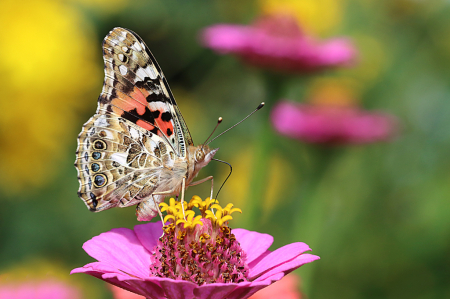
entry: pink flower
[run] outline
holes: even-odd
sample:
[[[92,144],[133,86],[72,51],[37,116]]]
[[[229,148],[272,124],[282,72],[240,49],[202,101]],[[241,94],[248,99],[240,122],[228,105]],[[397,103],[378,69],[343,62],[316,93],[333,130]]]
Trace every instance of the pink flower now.
[[[369,112],[353,106],[339,106],[313,105],[296,103],[285,101],[280,101],[273,109],[271,115],[272,123],[275,128],[280,134],[307,142],[312,143],[345,144],[350,143],[356,144],[369,143],[388,139],[394,135],[397,125],[396,119],[392,116],[381,112]]]
[[[301,293],[298,291],[299,277],[293,274],[288,274],[279,281],[260,291],[250,297],[249,299],[272,299],[276,298],[291,299],[301,299],[302,297]]]
[[[3,284],[0,285],[0,298],[15,299],[81,299],[82,297],[80,293],[76,289],[61,282],[51,280],[36,282],[30,282],[18,284],[15,283]]]
[[[213,25],[203,30],[201,37],[203,45],[222,54],[235,54],[247,62],[257,66],[286,71],[305,72],[337,66],[348,66],[353,62],[356,55],[356,50],[348,38],[335,38],[324,41],[318,41],[313,38],[302,33],[295,19],[288,16],[277,15],[279,16],[269,16],[262,18],[252,25],[248,26],[223,24]]]
[[[317,260],[318,256],[303,253],[311,249],[305,243],[293,243],[280,248],[272,252],[268,250],[273,241],[272,236],[242,229],[235,229],[227,233],[227,229],[219,228],[223,233],[217,240],[221,239],[222,244],[228,244],[228,249],[235,248],[229,251],[222,247],[212,250],[213,259],[209,266],[216,263],[218,268],[232,269],[230,279],[236,277],[241,282],[222,282],[198,283],[198,276],[195,284],[189,280],[193,277],[178,278],[174,279],[161,276],[165,272],[169,275],[176,275],[175,271],[188,272],[188,264],[183,259],[198,258],[197,251],[205,251],[204,257],[210,255],[205,249],[194,244],[188,252],[184,252],[184,256],[177,251],[176,265],[177,269],[171,267],[160,256],[167,250],[175,250],[179,248],[184,236],[173,238],[170,227],[165,226],[165,235],[160,239],[162,231],[162,223],[149,223],[135,226],[134,230],[123,228],[114,229],[95,237],[84,244],[83,248],[87,253],[99,261],[88,264],[81,268],[74,269],[71,273],[86,273],[134,293],[150,298],[184,298],[188,299],[199,298],[247,298],[259,290],[279,280],[288,273],[304,264]],[[207,223],[195,226],[195,219],[186,214],[185,228],[193,223],[196,228],[206,229]],[[206,241],[211,235],[194,231],[193,235]],[[233,268],[231,264],[238,265],[241,261],[246,263],[240,269],[244,276],[236,272],[237,268]],[[195,265],[204,268],[209,264],[200,258]],[[190,244],[191,238],[188,234],[185,239]],[[226,208],[220,212],[226,214]],[[219,255],[214,259],[214,253]],[[216,246],[219,241],[213,242]],[[218,281],[223,277],[219,275]]]

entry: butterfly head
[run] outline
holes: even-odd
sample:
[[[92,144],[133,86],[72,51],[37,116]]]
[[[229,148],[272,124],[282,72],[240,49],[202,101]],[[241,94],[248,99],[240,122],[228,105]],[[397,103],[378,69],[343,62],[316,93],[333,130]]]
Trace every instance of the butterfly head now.
[[[201,146],[194,147],[193,156],[195,168],[195,172],[206,166],[212,159],[216,153],[219,149],[220,148],[211,149],[209,146],[205,145],[199,145]]]

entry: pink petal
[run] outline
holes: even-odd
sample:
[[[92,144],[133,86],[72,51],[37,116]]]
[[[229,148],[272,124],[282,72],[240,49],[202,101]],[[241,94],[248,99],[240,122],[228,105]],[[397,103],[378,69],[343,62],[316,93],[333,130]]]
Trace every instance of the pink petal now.
[[[258,281],[263,281],[273,283],[278,281],[282,279],[286,274],[283,272],[278,272],[270,276],[265,276],[265,279],[263,280],[256,279],[255,282]]]
[[[71,271],[70,274],[80,273],[84,273],[92,275],[92,273],[99,273],[104,281],[112,277],[121,281],[123,281],[133,279],[139,279],[120,271],[113,266],[100,262],[95,262],[86,265],[81,268],[77,268]],[[94,276],[98,278],[98,275]]]
[[[248,26],[224,24],[217,24],[204,29],[201,35],[202,44],[222,54],[232,53],[240,57],[245,61],[251,64],[280,70],[306,72],[335,66],[348,65],[356,59],[357,51],[352,42],[346,38],[335,38],[318,42],[312,37],[303,34],[295,19],[285,16],[271,16],[262,18],[254,24]]]
[[[295,258],[304,252],[311,250],[307,244],[300,242],[292,243],[277,249],[269,254],[260,261],[257,265],[250,269],[249,278],[253,279],[270,269],[276,266],[281,265]]]
[[[113,273],[113,271],[117,271],[116,269],[103,264],[99,262],[95,262],[84,266],[85,267],[73,269],[70,274],[79,273],[84,273],[100,279],[104,281],[132,292],[134,292],[134,288],[129,285],[126,280],[130,279],[134,279],[127,275],[122,274],[118,273]],[[107,273],[114,274],[109,277],[105,277]]]
[[[318,50],[318,54],[320,55],[320,63],[324,65],[336,65],[341,64],[341,65],[353,63],[357,55],[357,51],[353,44],[349,39],[345,38],[335,38],[327,41],[320,46]]]
[[[237,284],[232,283],[228,284],[222,283],[218,283],[214,284],[209,284],[203,285],[193,291],[196,298],[201,299],[209,299],[224,298],[228,298],[228,296],[232,291],[236,289],[237,285]]]
[[[133,292],[138,293],[142,295],[147,298],[158,299],[165,299],[167,298],[157,279],[151,278],[145,281],[140,281],[136,280],[127,282],[133,287]]]
[[[241,49],[245,47],[247,42],[247,33],[248,29],[243,26],[231,25],[226,25],[218,24],[205,29],[201,35],[201,39],[204,45],[222,53],[226,53],[232,51],[236,51],[236,49]]]
[[[286,274],[307,263],[313,262],[314,261],[320,259],[320,257],[315,255],[309,254],[302,254],[285,263],[281,264],[276,267],[271,269],[263,274],[263,275],[259,277],[254,281],[263,281],[269,279],[273,280],[274,276],[278,274],[278,273],[282,273]]]
[[[312,143],[347,144],[351,143],[358,144],[373,142],[389,139],[396,134],[397,123],[394,117],[385,113],[364,110],[356,107],[340,107],[320,105],[309,105],[280,101],[274,108],[271,113],[272,124],[280,134]]]
[[[173,299],[195,299],[194,293],[194,289],[198,286],[191,282],[185,281],[180,280],[180,281],[168,279],[161,279],[159,282],[164,292],[168,298]]]
[[[83,248],[90,256],[105,264],[109,264],[117,269],[136,276],[143,278],[149,277],[150,272],[149,268],[150,262],[150,254],[142,245],[133,230],[125,228],[118,228],[99,235],[84,243]]]
[[[134,226],[134,231],[141,244],[150,252],[152,252],[154,248],[157,244],[158,239],[160,238],[163,232],[162,229],[162,222],[159,221],[154,223],[148,223]]]
[[[258,282],[250,282],[240,283],[236,289],[230,294],[227,297],[227,299],[243,299],[247,298],[251,296],[258,291],[268,286],[272,282],[268,281],[262,281]]]
[[[252,231],[248,231],[244,229],[233,229],[232,232],[236,237],[239,242],[241,247],[247,255],[247,264],[249,264],[263,254],[270,247],[273,242],[273,238],[271,235],[265,234],[260,233]]]

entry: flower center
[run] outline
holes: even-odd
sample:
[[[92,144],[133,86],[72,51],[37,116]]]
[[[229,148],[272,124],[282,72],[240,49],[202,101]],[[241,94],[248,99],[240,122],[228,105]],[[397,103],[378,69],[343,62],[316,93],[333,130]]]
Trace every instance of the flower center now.
[[[246,263],[246,255],[228,226],[228,221],[232,219],[231,214],[237,211],[241,213],[240,209],[235,208],[230,204],[223,208],[208,197],[204,202],[198,196],[194,196],[189,203],[182,205],[171,197],[169,205],[161,203],[161,211],[168,213],[164,220],[167,224],[163,227],[164,233],[159,240],[152,254],[150,270],[152,276],[176,279],[181,279],[193,282],[199,285],[210,283],[236,283],[247,281],[249,269]],[[201,215],[195,216],[194,206],[200,211]],[[212,209],[216,209],[215,214]]]

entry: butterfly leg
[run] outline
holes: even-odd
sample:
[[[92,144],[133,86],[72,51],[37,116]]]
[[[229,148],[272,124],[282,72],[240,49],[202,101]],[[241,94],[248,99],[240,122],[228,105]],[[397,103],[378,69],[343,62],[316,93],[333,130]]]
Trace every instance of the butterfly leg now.
[[[163,227],[164,227],[165,224],[164,221],[162,214],[160,210],[159,205],[157,205],[155,201],[153,196],[151,196],[152,200],[157,208],[158,213],[161,219]]]
[[[211,190],[210,199],[212,199],[213,195],[213,176],[209,176],[205,178],[195,182],[191,182],[188,186],[194,186],[205,182],[209,180],[211,180]]]
[[[182,182],[181,199],[181,205],[184,206],[184,193],[186,186],[186,182],[185,184],[186,179],[187,178],[183,177]],[[174,193],[175,191],[173,190],[168,191],[154,192],[153,195],[169,195]],[[182,209],[183,213],[183,216],[185,220],[185,214],[184,209]]]
[[[183,214],[184,219],[186,220],[184,208],[184,193],[186,186],[185,187],[185,182],[186,178],[184,176],[182,180],[181,198],[180,202],[181,202]]]

